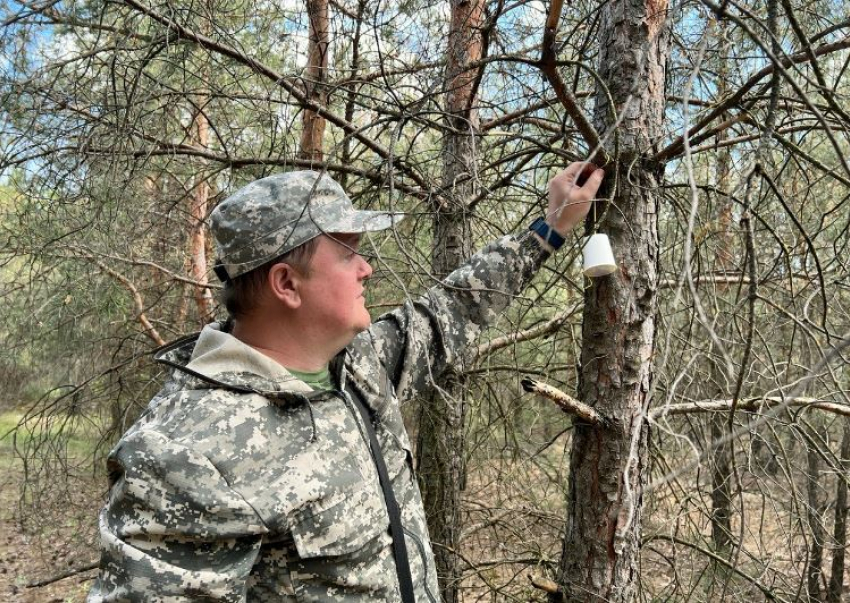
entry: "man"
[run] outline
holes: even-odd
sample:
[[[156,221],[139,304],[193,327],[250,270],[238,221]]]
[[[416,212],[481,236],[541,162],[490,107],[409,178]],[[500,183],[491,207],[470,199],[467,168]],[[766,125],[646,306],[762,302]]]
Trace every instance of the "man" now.
[[[209,325],[198,335],[174,343],[159,352],[156,359],[173,369],[172,378],[108,457],[111,492],[100,518],[102,545],[101,573],[89,596],[89,601],[439,601],[439,592],[423,507],[411,464],[410,446],[398,405],[439,385],[440,374],[519,293],[564,235],[584,218],[601,182],[603,171],[575,162],[550,182],[547,221],[537,220],[530,231],[493,242],[424,296],[371,323],[362,292],[373,269],[358,252],[362,233],[389,228],[399,217],[384,213],[356,211],[340,186],[325,174],[292,171],[255,181],[222,202],[210,217],[220,259],[215,271],[225,281],[224,300],[233,321]]]

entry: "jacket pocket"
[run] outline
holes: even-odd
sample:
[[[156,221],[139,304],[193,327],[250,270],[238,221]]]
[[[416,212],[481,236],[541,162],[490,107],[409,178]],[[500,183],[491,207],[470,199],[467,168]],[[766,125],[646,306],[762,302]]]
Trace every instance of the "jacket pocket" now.
[[[330,600],[393,603],[398,602],[396,572],[391,550],[391,541],[388,531],[389,521],[379,490],[374,492],[367,489],[351,492],[311,504],[304,508],[292,525],[292,533],[297,555],[289,564],[291,580],[299,603],[325,603]]]
[[[354,553],[370,542],[388,533],[389,520],[383,499],[380,492],[368,487],[363,487],[357,490],[338,492],[324,500],[318,501],[305,506],[293,519],[292,532],[294,543],[301,558],[335,557]]]

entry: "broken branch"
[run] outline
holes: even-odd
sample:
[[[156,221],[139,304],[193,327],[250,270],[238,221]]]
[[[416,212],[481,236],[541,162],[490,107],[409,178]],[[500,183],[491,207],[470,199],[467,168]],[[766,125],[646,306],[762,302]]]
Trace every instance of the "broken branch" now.
[[[539,395],[553,401],[557,405],[565,412],[575,416],[595,426],[605,426],[610,422],[607,418],[599,414],[595,409],[572,397],[555,387],[525,376],[520,382],[525,391]]]

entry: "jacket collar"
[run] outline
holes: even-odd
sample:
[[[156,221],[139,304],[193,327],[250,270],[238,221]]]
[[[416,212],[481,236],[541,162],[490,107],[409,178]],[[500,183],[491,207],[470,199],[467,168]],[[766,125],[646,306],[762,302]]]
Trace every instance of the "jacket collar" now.
[[[201,381],[195,388],[214,387],[246,393],[258,393],[271,398],[292,397],[299,400],[321,396],[323,392],[315,392],[306,384],[295,377],[281,365],[221,329],[219,323],[210,323],[199,333],[180,339],[156,351],[154,359],[181,372],[195,377]]]

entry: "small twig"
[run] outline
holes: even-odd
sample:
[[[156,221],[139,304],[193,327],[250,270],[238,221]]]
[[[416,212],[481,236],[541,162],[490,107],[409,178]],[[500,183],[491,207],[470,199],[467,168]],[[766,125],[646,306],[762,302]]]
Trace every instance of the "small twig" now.
[[[733,572],[759,589],[768,600],[775,601],[785,601],[781,599],[766,586],[759,581],[758,577],[754,577],[746,573],[734,564],[719,555],[696,544],[682,539],[661,534],[657,534],[652,536],[642,544],[646,545],[654,540],[660,540],[688,547],[713,560],[723,565]]]
[[[527,376],[521,380],[521,384],[525,391],[539,395],[553,401],[566,413],[576,416],[589,423],[596,426],[605,426],[611,423],[609,419],[599,414],[596,410],[584,403],[579,401],[560,390],[552,386],[538,381]]]
[[[26,588],[39,588],[88,571],[98,568],[100,562],[96,561],[83,566],[67,570],[66,571],[54,576],[40,580],[38,580],[27,583]]]
[[[217,283],[203,282],[178,274],[154,262],[145,260],[137,260],[130,258],[126,258],[118,255],[99,253],[100,257],[119,261],[134,266],[140,266],[152,268],[164,274],[173,280],[179,282],[203,289],[221,289],[223,286]],[[89,259],[95,259],[94,252],[86,248],[75,245],[68,245],[68,248]]]

